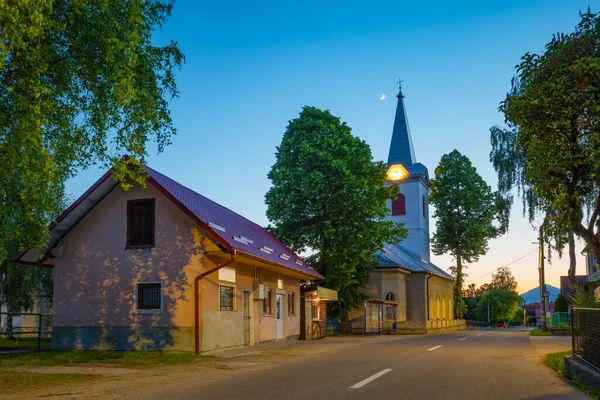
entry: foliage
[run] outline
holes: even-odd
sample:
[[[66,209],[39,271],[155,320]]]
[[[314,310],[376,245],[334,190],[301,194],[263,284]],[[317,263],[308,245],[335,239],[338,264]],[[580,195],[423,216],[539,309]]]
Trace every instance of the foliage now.
[[[345,320],[349,310],[360,305],[364,298],[361,292],[370,277],[376,251],[382,248],[384,242],[397,243],[407,235],[406,229],[401,225],[382,220],[389,212],[386,201],[394,198],[398,192],[398,185],[386,186],[386,171],[383,162],[373,162],[369,145],[351,134],[351,128],[329,112],[305,105],[298,118],[290,121],[276,154],[277,158],[268,175],[273,185],[266,194],[267,216],[271,222],[270,230],[293,250],[297,252],[311,251],[306,260],[326,277],[324,285],[338,291],[339,300],[332,303],[332,313]]]
[[[71,177],[80,169],[98,163],[115,166],[115,175],[126,187],[133,181],[143,184],[145,176],[141,169],[127,168],[127,163],[142,164],[147,154],[146,141],[155,140],[159,153],[170,141],[170,136],[175,133],[168,107],[168,98],[178,95],[173,73],[185,59],[174,41],[159,47],[152,42],[152,33],[163,26],[172,10],[173,0],[105,0],[99,3],[80,0],[10,1],[0,3],[0,134],[0,250],[0,260],[13,255],[5,253],[8,246],[16,242],[23,248],[39,248],[48,242],[47,222],[62,200],[65,180]],[[127,162],[121,158],[123,152],[130,154],[132,158]]]
[[[561,293],[557,296],[557,297],[554,303],[554,312],[568,312],[569,310],[568,302],[565,296]]]
[[[570,295],[572,307],[589,308],[600,308],[600,303],[596,297],[594,291],[585,291],[581,289],[581,288],[574,284],[569,284],[572,291],[571,295]]]
[[[468,285],[468,288],[463,291],[463,297],[470,298],[472,298],[476,296],[476,285],[473,283],[472,283]]]
[[[477,305],[476,310],[477,319],[480,321],[487,321],[488,317],[488,299],[489,301],[490,322],[495,323],[505,321],[510,321],[514,316],[520,306],[522,301],[518,294],[505,289],[491,289],[481,297]]]
[[[553,238],[555,247],[560,251],[569,240],[569,231],[573,232],[582,238],[596,256],[600,256],[600,237],[598,233],[598,217],[600,213],[600,192],[598,188],[600,181],[600,106],[600,21],[600,15],[588,12],[581,14],[581,20],[572,34],[556,34],[546,46],[543,54],[525,54],[517,68],[517,75],[512,82],[512,88],[500,107],[506,118],[507,128],[495,127],[491,129],[492,150],[490,157],[498,174],[500,190],[508,201],[512,200],[511,189],[516,186],[523,197],[531,221],[537,209],[543,213],[545,234]]]
[[[484,284],[483,284],[478,288],[475,291],[475,293],[476,297],[480,297],[489,291],[491,288],[490,284],[486,283]]]
[[[508,218],[508,210],[505,203],[499,194],[492,191],[490,187],[481,177],[469,159],[456,150],[443,156],[435,171],[435,178],[431,180],[430,202],[435,206],[436,230],[432,239],[432,249],[435,254],[449,253],[456,259],[454,298],[457,304],[455,318],[462,319],[462,299],[464,274],[462,269],[467,267],[462,262],[475,262],[488,250],[488,240],[497,237],[505,232]]]
[[[572,349],[567,351],[557,352],[548,354],[544,356],[543,361],[545,365],[551,368],[561,375],[565,375],[566,373],[564,363],[564,357],[572,356]]]
[[[463,299],[463,307],[466,308],[463,313],[463,317],[465,320],[472,321],[477,320],[476,309],[478,302],[479,304],[480,298],[476,297],[466,297],[464,298]]]
[[[506,267],[499,267],[496,271],[492,276],[490,287],[496,289],[505,289],[517,293],[517,284],[516,280],[512,275],[510,268]]]

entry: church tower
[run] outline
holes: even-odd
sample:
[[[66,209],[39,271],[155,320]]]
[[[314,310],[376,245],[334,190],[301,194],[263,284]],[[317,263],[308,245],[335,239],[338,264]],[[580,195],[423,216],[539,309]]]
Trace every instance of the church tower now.
[[[429,178],[427,169],[423,164],[416,162],[404,101],[404,97],[400,85],[394,125],[387,164],[387,178],[389,184],[398,183],[401,191],[395,201],[387,201],[391,211],[391,216],[387,219],[397,222],[402,222],[408,230],[408,237],[399,244],[395,244],[408,250],[427,262],[430,262],[429,210],[428,196],[429,192]]]

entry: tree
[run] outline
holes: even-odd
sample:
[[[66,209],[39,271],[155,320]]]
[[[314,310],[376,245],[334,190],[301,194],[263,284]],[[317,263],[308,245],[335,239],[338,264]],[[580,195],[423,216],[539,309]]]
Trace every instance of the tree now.
[[[561,293],[557,296],[557,297],[554,304],[554,311],[557,312],[568,312],[569,310],[568,302],[565,296]]]
[[[513,78],[511,90],[500,106],[506,120],[507,128],[492,127],[492,152],[490,156],[498,173],[500,190],[506,198],[511,198],[510,191],[515,185],[523,196],[531,219],[538,209],[544,216],[544,230],[548,236],[554,238],[556,248],[560,251],[568,242],[571,260],[570,275],[574,275],[574,238],[568,233],[573,232],[584,240],[595,256],[600,257],[599,217],[600,212],[600,107],[600,43],[600,15],[588,12],[581,14],[581,20],[572,34],[556,34],[546,46],[543,54],[525,54],[517,68],[517,75]]]
[[[493,192],[471,164],[470,159],[454,149],[450,154],[444,155],[435,171],[435,178],[431,180],[430,202],[435,206],[435,216],[437,220],[436,229],[432,239],[432,249],[435,254],[449,253],[456,259],[454,297],[456,304],[456,318],[462,319],[463,268],[467,268],[462,262],[475,262],[488,250],[488,241],[504,233],[506,229],[508,218],[508,211],[506,204],[498,193]]]
[[[463,297],[468,298],[472,298],[476,297],[476,286],[474,283],[470,283],[472,284],[469,284],[467,289],[463,291]]]
[[[492,289],[482,296],[476,308],[476,313],[478,321],[487,321],[488,317],[488,300],[489,302],[489,318],[492,323],[512,320],[521,305],[522,299],[514,292],[504,289]]]
[[[496,271],[492,276],[492,280],[490,284],[491,288],[496,289],[505,289],[517,293],[517,284],[516,280],[512,275],[510,268],[506,267],[499,267]]]
[[[128,168],[127,165],[143,163],[147,153],[146,141],[154,140],[160,153],[175,132],[168,107],[168,98],[178,95],[173,73],[185,59],[174,41],[160,47],[152,43],[152,33],[163,25],[171,12],[174,0],[107,0],[100,2],[80,0],[57,0],[53,1],[7,1],[0,6],[0,164],[0,260],[13,255],[5,251],[14,241],[22,247],[38,248],[46,244],[48,239],[47,221],[62,199],[65,181],[79,170],[95,163],[115,166],[115,175],[126,187],[132,182],[144,183],[145,175],[141,168]],[[132,157],[127,162],[121,158],[124,151]]]
[[[272,225],[268,228],[295,252],[312,252],[306,260],[325,277],[325,285],[338,291],[339,300],[334,302],[332,311],[345,321],[349,310],[359,306],[365,297],[361,292],[370,277],[375,252],[381,248],[384,242],[396,243],[408,235],[404,226],[381,220],[390,213],[385,202],[396,197],[398,190],[398,185],[386,186],[386,170],[383,162],[373,162],[369,146],[363,141],[352,135],[350,127],[331,114],[314,107],[304,106],[299,117],[289,122],[281,143],[276,152],[276,161],[268,175],[273,184],[266,195],[267,215]]]

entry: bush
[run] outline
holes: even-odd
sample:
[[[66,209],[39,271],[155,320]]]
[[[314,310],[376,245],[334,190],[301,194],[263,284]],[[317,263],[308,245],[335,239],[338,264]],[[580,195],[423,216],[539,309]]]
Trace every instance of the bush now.
[[[557,312],[568,312],[569,310],[568,303],[566,298],[562,293],[560,294],[559,294],[555,301],[554,306],[554,311]]]

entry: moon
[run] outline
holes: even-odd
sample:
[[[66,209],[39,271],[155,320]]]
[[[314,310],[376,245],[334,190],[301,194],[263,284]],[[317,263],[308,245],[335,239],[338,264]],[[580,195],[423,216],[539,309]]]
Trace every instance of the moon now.
[[[380,100],[385,100],[386,96],[385,94],[382,94],[380,98]]]

